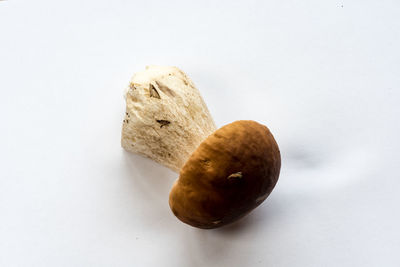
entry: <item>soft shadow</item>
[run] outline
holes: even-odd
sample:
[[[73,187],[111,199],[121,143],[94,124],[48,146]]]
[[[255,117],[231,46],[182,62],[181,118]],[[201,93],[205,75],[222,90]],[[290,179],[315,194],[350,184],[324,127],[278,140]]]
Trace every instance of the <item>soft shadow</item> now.
[[[145,216],[143,216],[142,220],[151,222],[155,219],[158,220],[164,216],[169,216],[168,200],[169,192],[174,182],[178,175],[169,169],[147,158],[124,151],[122,156],[125,160],[126,172],[128,176],[130,190],[134,201],[143,211]]]
[[[257,241],[261,232],[264,238],[268,239],[268,235],[273,232],[278,222],[282,217],[285,210],[283,202],[277,196],[271,201],[266,200],[266,202],[241,219],[233,223],[220,228],[208,230],[198,229],[193,228],[191,233],[192,237],[186,239],[187,245],[185,251],[186,254],[191,255],[193,266],[202,266],[209,263],[213,263],[213,266],[223,266],[231,263],[229,259],[234,258],[236,259],[234,264],[238,266],[249,266],[253,260],[251,254],[241,253],[239,258],[235,256],[243,245],[242,242],[252,243]]]
[[[238,235],[239,232],[245,231],[256,224],[257,222],[253,212],[240,219],[239,220],[223,227],[215,229],[211,229],[210,231],[218,235],[223,235],[227,236],[234,235]]]
[[[285,163],[288,162],[294,166],[299,169],[313,169],[317,168],[324,163],[322,159],[326,157],[326,155],[321,155],[321,152],[314,149],[299,145],[293,144],[281,148],[282,150],[282,154],[285,158]]]

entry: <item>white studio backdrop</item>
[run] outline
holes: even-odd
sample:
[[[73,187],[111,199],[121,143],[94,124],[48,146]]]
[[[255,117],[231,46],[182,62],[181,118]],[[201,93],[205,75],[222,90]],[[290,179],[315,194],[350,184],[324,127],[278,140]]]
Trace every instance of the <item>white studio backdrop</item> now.
[[[400,213],[399,141],[400,59],[400,1],[167,1],[89,0],[85,1],[9,0],[0,3],[0,266],[321,266],[400,266]],[[202,94],[218,126],[240,119],[257,120],[270,128],[281,148],[282,164],[280,181],[266,202],[241,221],[221,229],[201,230],[183,224],[174,217],[168,206],[168,194],[177,174],[149,160],[124,152],[120,146],[120,134],[125,106],[122,93],[132,74],[150,64],[178,66],[190,76]]]

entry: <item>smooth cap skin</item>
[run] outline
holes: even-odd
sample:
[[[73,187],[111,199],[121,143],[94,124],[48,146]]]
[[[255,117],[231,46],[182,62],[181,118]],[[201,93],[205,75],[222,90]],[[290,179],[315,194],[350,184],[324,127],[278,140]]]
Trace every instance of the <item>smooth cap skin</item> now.
[[[181,169],[179,178],[175,183],[170,193],[169,204],[174,214],[183,222],[198,228],[216,228],[230,223],[242,217],[259,205],[268,197],[278,180],[281,163],[280,152],[277,144],[267,127],[254,121],[245,121],[241,120],[224,126],[216,131],[203,141]]]

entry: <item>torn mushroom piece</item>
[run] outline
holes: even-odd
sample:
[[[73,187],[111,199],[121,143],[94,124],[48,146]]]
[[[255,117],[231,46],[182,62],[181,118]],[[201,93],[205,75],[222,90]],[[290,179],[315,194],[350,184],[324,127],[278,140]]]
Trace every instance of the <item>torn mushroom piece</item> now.
[[[203,141],[181,169],[179,178],[175,183],[170,193],[169,202],[172,212],[182,221],[197,228],[216,228],[230,223],[244,216],[264,201],[272,191],[277,182],[279,176],[281,161],[279,148],[268,128],[254,121],[236,121],[219,129]]]
[[[185,73],[175,67],[150,66],[144,71],[134,75],[126,93],[126,110],[122,133],[122,147],[128,151],[146,156],[181,174],[170,192],[169,203],[172,211],[182,221],[198,228],[216,228],[230,223],[242,217],[259,205],[268,197],[277,182],[280,170],[280,154],[278,146],[268,128],[254,121],[236,121],[217,130],[212,118],[199,92]]]

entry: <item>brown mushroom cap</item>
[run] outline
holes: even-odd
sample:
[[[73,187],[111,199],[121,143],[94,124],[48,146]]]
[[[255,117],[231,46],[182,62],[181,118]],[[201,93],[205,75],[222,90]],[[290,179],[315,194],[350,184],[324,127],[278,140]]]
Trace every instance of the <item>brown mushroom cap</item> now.
[[[242,217],[259,205],[268,197],[278,180],[281,163],[280,152],[277,144],[267,127],[254,121],[241,120],[224,126],[216,131],[203,141],[181,169],[179,178],[175,183],[170,193],[169,204],[174,214],[183,222],[198,228],[216,228],[230,223]]]

